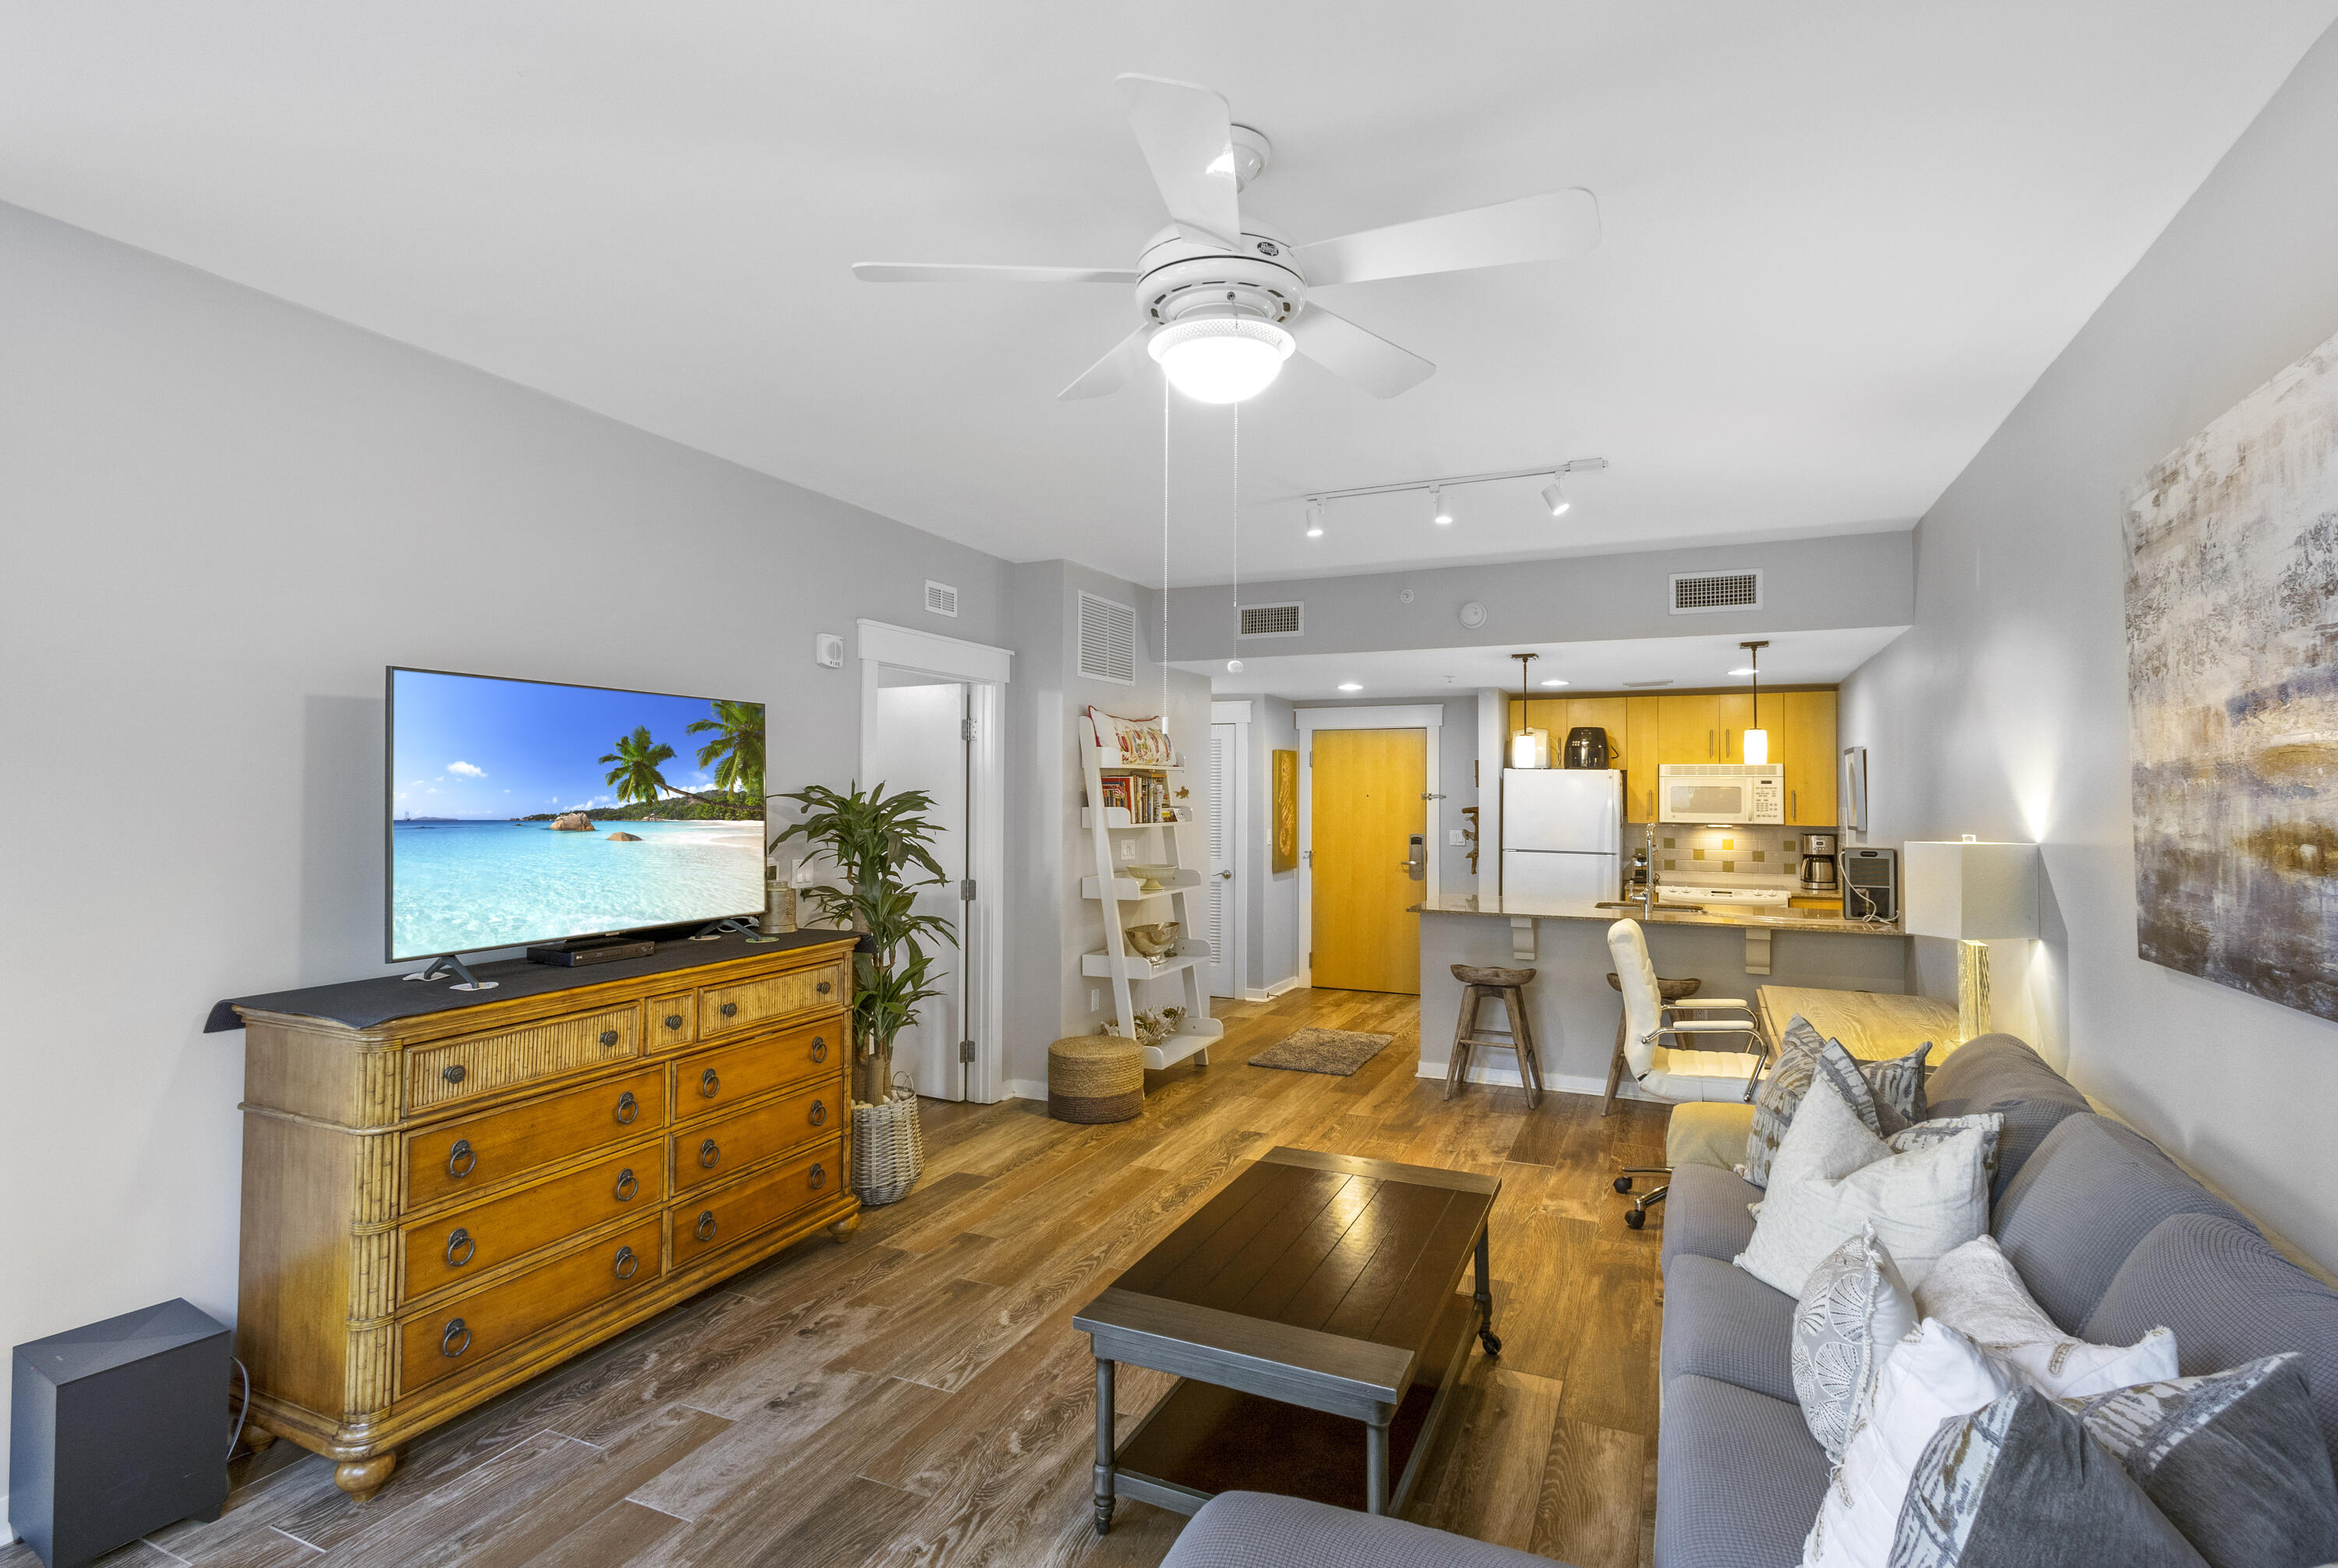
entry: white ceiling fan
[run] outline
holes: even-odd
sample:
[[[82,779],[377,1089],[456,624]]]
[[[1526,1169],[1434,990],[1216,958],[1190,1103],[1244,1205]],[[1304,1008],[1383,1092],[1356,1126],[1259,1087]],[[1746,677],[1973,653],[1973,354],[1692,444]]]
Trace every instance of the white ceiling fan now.
[[[869,282],[1117,283],[1133,286],[1144,323],[1058,395],[1065,399],[1104,397],[1126,384],[1148,357],[1160,363],[1174,386],[1201,401],[1231,404],[1262,391],[1295,351],[1378,397],[1393,397],[1434,374],[1433,364],[1373,334],[1310,299],[1310,288],[1579,256],[1597,244],[1600,231],[1596,200],[1585,189],[1564,190],[1301,245],[1265,223],[1243,219],[1238,193],[1268,165],[1272,147],[1262,132],[1232,122],[1225,99],[1203,86],[1131,74],[1116,79],[1131,126],[1171,214],[1172,225],[1149,240],[1134,269],[895,263],[856,263],[855,277]]]

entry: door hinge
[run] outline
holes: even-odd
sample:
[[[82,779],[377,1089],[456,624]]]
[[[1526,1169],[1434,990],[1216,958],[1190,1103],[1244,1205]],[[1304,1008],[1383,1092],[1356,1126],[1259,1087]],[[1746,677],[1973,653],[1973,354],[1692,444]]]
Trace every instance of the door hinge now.
[[[977,900],[977,881],[972,878],[962,879],[959,885],[959,896],[962,902],[970,903]]]
[[[975,720],[970,718],[961,720],[961,739],[969,742],[975,739],[976,731]]]
[[[959,1044],[959,1058],[962,1063],[972,1063],[977,1059],[976,1042],[971,1039],[964,1039]]]

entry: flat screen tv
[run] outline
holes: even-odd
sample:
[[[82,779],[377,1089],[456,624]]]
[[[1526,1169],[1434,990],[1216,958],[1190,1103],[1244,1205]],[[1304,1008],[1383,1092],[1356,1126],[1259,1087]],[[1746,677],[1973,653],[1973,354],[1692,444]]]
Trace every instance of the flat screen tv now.
[[[764,902],[764,707],[757,703],[391,667],[388,671],[387,952],[391,962],[739,916],[761,911]]]

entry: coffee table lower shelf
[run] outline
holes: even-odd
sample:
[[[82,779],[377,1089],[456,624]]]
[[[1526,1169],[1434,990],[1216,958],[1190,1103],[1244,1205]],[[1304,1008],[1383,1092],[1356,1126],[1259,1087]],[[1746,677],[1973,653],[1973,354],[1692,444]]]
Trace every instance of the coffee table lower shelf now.
[[[1357,1511],[1368,1510],[1368,1426],[1356,1420],[1184,1377],[1117,1448],[1114,1468],[1115,1494],[1191,1515],[1218,1493],[1240,1489],[1301,1497]],[[1456,1294],[1440,1314],[1422,1357],[1423,1371],[1407,1393],[1390,1424],[1388,1468],[1398,1478],[1390,1492],[1388,1513],[1400,1514],[1409,1502],[1433,1443],[1449,1392],[1459,1377],[1477,1324],[1477,1309],[1470,1295]]]

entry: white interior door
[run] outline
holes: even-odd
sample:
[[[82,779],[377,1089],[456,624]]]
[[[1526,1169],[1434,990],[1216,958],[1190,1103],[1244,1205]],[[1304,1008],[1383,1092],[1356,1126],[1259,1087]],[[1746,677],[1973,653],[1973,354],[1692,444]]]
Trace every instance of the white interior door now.
[[[1236,726],[1228,722],[1211,725],[1207,778],[1207,824],[1205,929],[1197,935],[1209,943],[1213,957],[1207,972],[1210,995],[1231,997],[1238,994],[1239,956],[1233,952],[1236,932],[1235,908],[1241,893],[1236,874],[1234,811],[1235,808]]]
[[[915,909],[949,920],[953,931],[962,931],[961,881],[967,877],[968,747],[966,732],[968,686],[886,670],[881,676],[867,787],[882,783],[889,793],[921,789],[934,799],[930,817],[939,829],[930,843],[948,880],[918,889]],[[917,1019],[895,1041],[894,1072],[911,1075],[918,1094],[948,1101],[966,1098],[966,1067],[960,1058],[959,1042],[970,1037],[965,1014],[966,993],[958,943],[928,947],[935,960],[929,983],[942,993],[921,1004]]]

